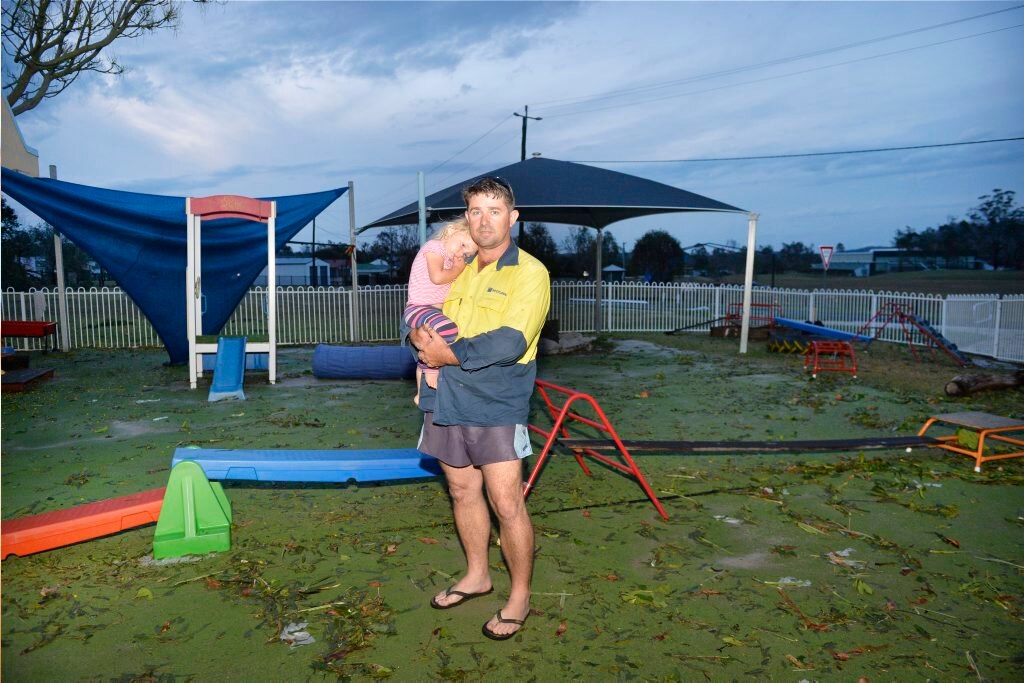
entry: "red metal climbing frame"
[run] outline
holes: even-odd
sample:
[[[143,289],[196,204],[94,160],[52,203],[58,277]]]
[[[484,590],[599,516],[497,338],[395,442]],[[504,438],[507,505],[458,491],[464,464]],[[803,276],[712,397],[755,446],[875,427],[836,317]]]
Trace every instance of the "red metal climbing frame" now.
[[[812,371],[812,378],[816,378],[819,372],[826,371],[850,372],[855,380],[857,376],[857,369],[852,345],[846,341],[812,341],[804,356],[804,369]]]
[[[585,447],[572,447],[573,455],[585,474],[592,475],[583,458],[589,457],[636,479],[663,519],[669,519],[664,509],[598,403],[592,396],[556,385],[543,380],[536,380],[535,384],[549,411],[554,423],[549,432],[530,424],[529,429],[545,437],[545,444],[525,485],[524,496],[528,496],[536,481],[553,446],[559,438],[569,438],[568,423],[581,423],[609,435],[625,464]],[[596,415],[596,420],[571,412],[570,407],[575,401],[582,401],[590,405]],[[552,394],[564,395],[564,403],[557,406]]]

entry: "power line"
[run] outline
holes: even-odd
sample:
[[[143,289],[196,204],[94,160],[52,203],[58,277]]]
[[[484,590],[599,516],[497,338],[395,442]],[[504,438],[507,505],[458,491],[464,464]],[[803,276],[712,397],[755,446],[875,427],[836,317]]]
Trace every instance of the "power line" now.
[[[515,137],[511,137],[503,140],[469,162],[465,162],[467,167],[479,166],[483,159],[488,158],[492,153],[513,141]],[[448,185],[450,181],[460,175],[461,171],[456,171],[441,179],[432,184],[442,189]]]
[[[686,96],[706,93],[765,82],[813,72],[896,55],[978,37],[1022,27],[1024,23],[983,32],[922,45],[859,58],[822,66],[809,68],[783,74],[745,81],[701,90],[678,93],[661,97],[639,100],[578,111],[558,114],[545,114],[546,119],[557,118],[598,112],[607,110],[653,103]]]
[[[612,98],[627,94],[658,89],[759,69],[837,52],[916,34],[1024,8],[1024,4],[998,10],[897,33],[786,57],[694,76],[681,79],[659,82],[627,89],[608,91],[602,94],[537,102],[536,106],[552,105],[557,106],[566,103],[578,103]]]
[[[439,169],[453,159],[469,149],[482,140],[508,120],[514,117],[516,114],[511,114],[504,118],[494,126],[475,140],[461,149],[450,157],[444,161],[430,169],[427,173],[431,173]]]
[[[621,163],[695,163],[781,159],[861,154],[897,151],[927,149],[1003,142],[1024,141],[1024,136],[1018,137],[947,143],[852,150],[805,153],[800,153],[734,157],[654,160],[576,160],[577,163],[604,163],[608,164]]]
[[[467,145],[443,161],[428,170],[426,173],[429,174],[441,168],[458,156],[465,152],[488,136],[506,122],[514,117],[510,114],[502,119],[491,128]],[[371,206],[375,206],[387,198],[406,188],[414,185],[414,182],[410,181],[397,186],[368,200],[365,205]]]

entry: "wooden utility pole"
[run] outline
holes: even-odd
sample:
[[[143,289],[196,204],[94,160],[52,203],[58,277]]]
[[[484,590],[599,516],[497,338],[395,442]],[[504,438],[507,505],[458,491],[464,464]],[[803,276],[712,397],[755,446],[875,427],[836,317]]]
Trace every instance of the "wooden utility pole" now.
[[[532,117],[528,115],[528,105],[524,105],[524,113],[520,114],[514,111],[513,115],[522,118],[521,154],[521,161],[526,161],[526,149],[527,127],[528,120],[533,120],[540,121],[543,117]],[[519,233],[518,242],[521,242],[524,232],[524,221],[519,221]]]

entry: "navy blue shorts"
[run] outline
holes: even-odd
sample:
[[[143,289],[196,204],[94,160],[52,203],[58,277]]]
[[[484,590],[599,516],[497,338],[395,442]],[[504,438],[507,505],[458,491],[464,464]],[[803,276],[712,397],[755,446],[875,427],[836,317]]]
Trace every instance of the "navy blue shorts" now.
[[[502,462],[519,460],[533,454],[527,427],[523,424],[491,426],[434,425],[432,413],[424,413],[424,422],[417,450],[432,456],[452,467],[482,466]]]

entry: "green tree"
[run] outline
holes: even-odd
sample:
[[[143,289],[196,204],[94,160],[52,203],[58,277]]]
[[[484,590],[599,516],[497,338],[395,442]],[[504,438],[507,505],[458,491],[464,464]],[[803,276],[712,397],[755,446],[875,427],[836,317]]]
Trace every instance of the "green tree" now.
[[[116,58],[103,56],[104,50],[118,40],[136,38],[163,28],[176,28],[179,22],[178,3],[173,0],[8,0],[3,3],[3,88],[14,114],[18,115],[37,107],[43,100],[60,94],[85,72],[119,75],[125,70]]]
[[[1015,192],[996,189],[990,194],[979,197],[981,203],[968,211],[969,220],[951,219],[936,228],[930,227],[918,230],[908,226],[896,232],[893,243],[901,252],[900,270],[904,267],[907,255],[916,260],[931,260],[937,262],[940,256],[942,265],[951,266],[964,263],[972,258],[988,261],[993,267],[1007,266],[1024,269],[1024,209],[1015,204]]]
[[[805,271],[809,271],[818,255],[808,246],[799,241],[795,242],[783,243],[782,247],[777,253],[777,263],[780,273],[788,270]]]
[[[42,223],[29,227],[23,226],[14,209],[3,198],[2,205],[3,221],[2,244],[2,287],[23,291],[32,287],[52,287],[56,285],[55,264],[52,228]],[[91,268],[92,262],[88,254],[66,238],[62,238],[62,253],[67,286],[89,286],[94,284]],[[34,270],[27,269],[24,262],[29,259],[34,259],[38,265]]]
[[[349,244],[344,243],[329,242],[317,245],[316,254],[316,258],[327,259],[345,259],[349,258]]]
[[[575,226],[570,229],[568,236],[563,239],[562,246],[562,257],[560,261],[559,275],[573,278],[592,277],[595,261],[595,232],[591,229],[581,226]]]
[[[19,218],[12,206],[8,205],[5,198],[0,198],[2,205],[0,209],[2,216],[2,246],[0,250],[2,283],[2,287],[22,291],[31,287],[31,281],[27,271],[20,258],[30,255],[31,241],[27,234],[22,229]]]
[[[665,231],[655,230],[646,233],[640,237],[632,251],[630,264],[632,269],[642,274],[646,280],[657,282],[671,282],[680,272],[683,262],[683,249],[677,240]]]
[[[987,257],[992,266],[997,268],[1004,265],[1024,266],[1021,243],[1024,238],[1024,209],[1015,205],[1015,192],[996,189],[990,194],[979,197],[981,204],[971,210],[969,215],[975,227],[975,233],[980,249]]]
[[[547,227],[542,223],[532,222],[526,224],[524,233],[519,242],[519,246],[525,251],[538,259],[548,268],[549,272],[554,273],[558,267],[558,251],[555,243]]]
[[[378,233],[373,243],[361,252],[363,258],[359,258],[360,263],[381,259],[388,263],[398,282],[407,282],[412,263],[420,247],[418,239],[418,226],[410,225],[387,228]]]
[[[559,261],[559,267],[556,275],[575,278],[584,277],[591,278],[595,276],[594,271],[596,264],[596,230],[582,226],[576,226],[570,229],[570,234],[562,241],[562,255]],[[604,230],[602,237],[602,268],[610,264],[622,264],[622,249],[615,237],[610,231]]]

